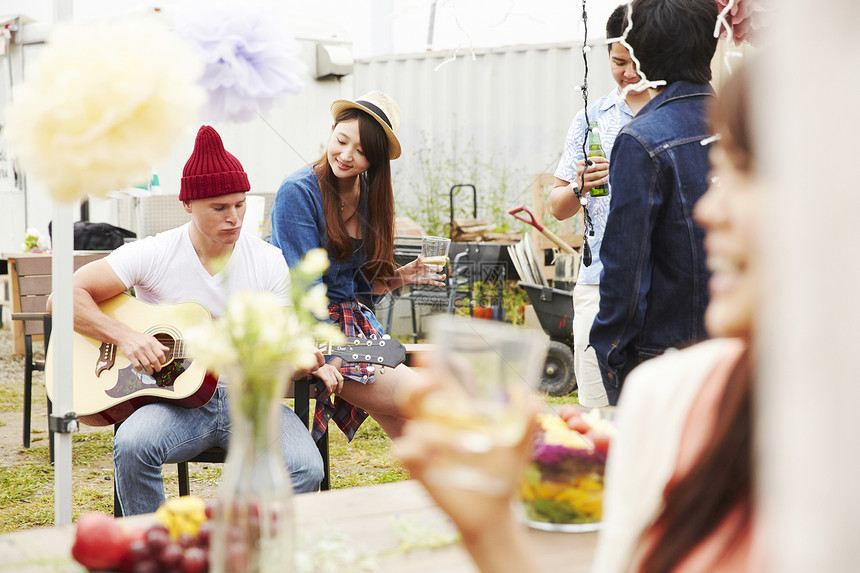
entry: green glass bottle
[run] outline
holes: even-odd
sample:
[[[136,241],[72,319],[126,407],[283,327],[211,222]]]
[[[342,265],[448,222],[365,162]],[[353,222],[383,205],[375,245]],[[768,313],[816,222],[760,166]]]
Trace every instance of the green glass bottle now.
[[[588,137],[588,144],[587,157],[606,157],[605,153],[601,145],[599,132],[597,130],[598,123],[595,121],[589,123],[590,127]],[[593,197],[598,197],[607,196],[609,193],[608,183],[601,184],[603,185],[592,188],[589,194]]]

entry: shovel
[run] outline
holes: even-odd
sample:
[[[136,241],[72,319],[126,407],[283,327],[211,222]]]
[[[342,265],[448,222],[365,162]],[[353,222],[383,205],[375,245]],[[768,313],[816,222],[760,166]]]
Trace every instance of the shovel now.
[[[509,211],[509,214],[515,218],[534,227],[543,235],[558,246],[564,253],[571,254],[576,254],[576,251],[567,243],[550,230],[545,228],[542,224],[538,222],[532,213],[524,206],[520,206]],[[523,211],[528,215],[528,219],[522,216],[517,215]]]

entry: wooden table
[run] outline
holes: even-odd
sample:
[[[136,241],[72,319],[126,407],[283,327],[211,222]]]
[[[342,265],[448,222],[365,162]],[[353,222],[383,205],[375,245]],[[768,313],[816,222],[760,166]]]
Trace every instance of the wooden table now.
[[[392,528],[392,520],[397,517],[410,525],[437,532],[454,530],[445,516],[435,505],[418,482],[405,481],[390,484],[334,490],[295,496],[299,540],[305,535],[343,533],[356,550],[363,553],[378,554],[397,548],[400,542]],[[71,561],[70,552],[74,531],[73,525],[55,528],[33,529],[0,536],[0,570],[18,573],[40,573],[76,571]],[[597,537],[597,533],[556,533],[528,530],[528,535],[541,570],[546,572],[585,573],[590,568]],[[379,573],[475,573],[477,569],[460,543],[439,548],[415,550],[378,558]],[[146,516],[130,519],[143,520]]]

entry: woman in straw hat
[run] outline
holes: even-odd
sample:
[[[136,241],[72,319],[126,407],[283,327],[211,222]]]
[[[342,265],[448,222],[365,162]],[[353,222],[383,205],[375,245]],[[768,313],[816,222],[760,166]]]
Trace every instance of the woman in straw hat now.
[[[326,151],[318,161],[290,175],[280,185],[272,211],[272,243],[281,248],[289,265],[296,264],[309,249],[320,247],[328,249],[330,265],[323,278],[328,289],[330,319],[340,325],[346,336],[382,337],[383,329],[373,313],[360,299],[371,300],[408,283],[423,283],[443,286],[442,277],[418,260],[395,269],[393,254],[394,232],[394,202],[389,161],[400,157],[401,149],[396,133],[400,123],[400,111],[395,101],[381,91],[372,91],[355,100],[337,99],[330,105],[334,122]],[[362,364],[348,365],[335,358],[316,374],[337,397],[318,400],[314,426],[315,438],[325,431],[329,419],[333,418],[350,440],[369,412],[390,436],[399,436],[402,424],[394,397],[395,384],[414,374],[404,365],[381,372]]]

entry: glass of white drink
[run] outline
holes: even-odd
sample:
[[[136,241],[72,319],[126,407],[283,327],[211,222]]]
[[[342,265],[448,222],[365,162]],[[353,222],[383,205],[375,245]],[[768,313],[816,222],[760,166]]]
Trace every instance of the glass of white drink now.
[[[450,464],[442,464],[427,478],[447,486],[489,493],[508,490],[507,485],[485,471],[490,456],[483,458],[497,446],[513,446],[521,441],[530,421],[530,409],[526,402],[534,395],[539,382],[545,358],[547,338],[541,330],[523,328],[500,322],[493,322],[449,315],[432,316],[431,338],[434,348],[427,370],[438,389],[424,398],[421,408],[421,417],[434,421],[455,432],[459,448],[470,453],[468,464],[452,460]]]
[[[444,267],[448,261],[448,253],[451,241],[446,238],[434,236],[426,236],[422,238],[422,245],[421,256],[423,264],[440,267]]]

